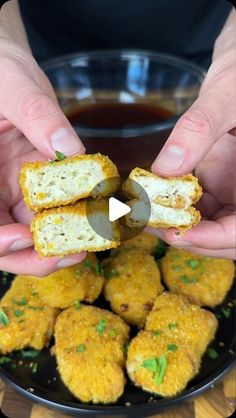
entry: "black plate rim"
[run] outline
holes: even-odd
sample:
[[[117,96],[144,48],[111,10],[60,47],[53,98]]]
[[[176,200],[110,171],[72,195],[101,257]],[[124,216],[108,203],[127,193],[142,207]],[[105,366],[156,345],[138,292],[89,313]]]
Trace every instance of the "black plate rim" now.
[[[214,385],[222,379],[228,371],[232,369],[235,364],[236,367],[236,359],[234,354],[227,352],[226,357],[221,367],[220,367],[206,379],[196,385],[192,388],[186,390],[181,394],[172,398],[166,398],[160,399],[156,402],[126,406],[110,405],[104,405],[78,404],[78,407],[71,406],[69,401],[56,402],[52,400],[46,395],[40,394],[40,392],[36,390],[33,392],[28,391],[25,387],[19,385],[14,378],[10,377],[6,370],[0,369],[0,377],[10,385],[14,389],[25,397],[34,402],[45,406],[55,410],[55,409],[65,413],[76,414],[75,416],[81,416],[81,413],[89,415],[95,414],[99,415],[113,414],[124,414],[128,415],[138,411],[142,413],[148,412],[152,413],[156,413],[165,408],[170,407],[183,402],[189,400],[198,396]],[[234,345],[235,339],[232,345]]]

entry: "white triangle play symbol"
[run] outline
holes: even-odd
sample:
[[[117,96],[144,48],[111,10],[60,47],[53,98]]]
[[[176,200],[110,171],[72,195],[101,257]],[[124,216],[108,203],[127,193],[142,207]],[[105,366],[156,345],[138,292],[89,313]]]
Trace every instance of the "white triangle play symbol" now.
[[[131,211],[131,208],[127,205],[123,203],[117,199],[113,197],[112,197],[110,198],[109,199],[109,221],[113,222],[125,215]]]

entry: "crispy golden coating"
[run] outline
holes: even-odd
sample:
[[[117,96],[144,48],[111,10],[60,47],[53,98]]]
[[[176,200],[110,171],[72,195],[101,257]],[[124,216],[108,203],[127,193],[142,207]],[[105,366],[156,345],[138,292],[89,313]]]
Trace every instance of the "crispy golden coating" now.
[[[108,196],[119,188],[119,175],[116,167],[108,157],[98,153],[93,155],[78,155],[67,158],[61,161],[49,162],[27,162],[22,166],[20,176],[20,184],[26,205],[32,210],[36,212],[44,209],[51,208],[74,203],[79,199],[87,197]],[[95,189],[98,183],[100,188]],[[109,181],[103,181],[109,179]]]
[[[130,378],[136,385],[147,391],[163,396],[168,397],[176,395],[184,389],[189,381],[196,375],[199,369],[199,362],[190,346],[183,341],[177,344],[167,335],[163,335],[159,336],[147,331],[140,331],[136,337],[131,342],[128,349],[127,366],[127,371]]]
[[[108,216],[108,201],[104,199],[86,200],[85,199],[73,206],[66,206],[58,208],[45,210],[37,214],[31,223],[31,230],[33,234],[34,247],[41,257],[63,256],[84,251],[89,251],[93,252],[102,251],[106,249],[116,248],[120,243],[120,235],[118,223],[109,221]],[[98,225],[98,223],[102,224],[103,228],[106,232],[106,237],[103,237],[94,230],[94,226]]]
[[[200,359],[209,344],[214,337],[218,326],[218,322],[214,314],[196,305],[190,304],[184,296],[172,294],[165,292],[157,297],[152,310],[148,316],[146,321],[145,330],[150,331],[159,331],[162,335],[166,335],[171,338],[174,342],[185,342],[195,351],[196,355]]]
[[[103,286],[104,280],[99,262],[94,254],[88,254],[87,258],[80,263],[72,266],[61,269],[43,278],[39,278],[32,276],[34,290],[38,292],[43,301],[50,306],[63,309],[73,304],[78,301],[85,301],[91,303],[98,297],[101,292]]]
[[[31,347],[39,350],[47,345],[53,333],[54,325],[57,315],[59,311],[45,304],[42,300],[39,295],[34,292],[31,276],[17,276],[14,280],[11,286],[2,299],[0,303],[0,308],[6,315],[8,319],[6,324],[0,323],[0,353],[5,354],[15,350],[21,349],[25,347]]]
[[[55,328],[55,352],[57,359],[59,371],[62,379],[70,391],[83,402],[104,403],[113,403],[122,395],[125,383],[125,379],[123,371],[125,363],[125,351],[123,345],[128,341],[129,335],[129,328],[122,319],[108,311],[103,310],[95,307],[81,305],[80,309],[69,308],[61,313],[58,317]]]
[[[177,294],[181,294],[187,297],[189,301],[201,306],[205,306],[214,307],[219,304],[222,303],[233,282],[235,273],[234,262],[228,259],[212,258],[197,255],[184,250],[180,250],[170,247],[165,255],[161,260],[161,268],[164,281],[170,291]]]
[[[112,254],[114,250],[114,254],[120,250],[133,249],[141,249],[146,251],[151,254],[153,254],[158,246],[160,242],[159,238],[153,235],[143,231],[138,235],[133,238],[123,241],[120,245],[118,249],[112,250]]]
[[[158,266],[153,257],[143,250],[139,249],[130,249],[132,250],[123,251],[111,257],[104,262],[105,279],[104,292],[105,297],[110,303],[113,311],[118,314],[130,324],[136,325],[140,328],[144,326],[145,320],[152,307],[156,297],[164,290],[160,280],[160,274]]]

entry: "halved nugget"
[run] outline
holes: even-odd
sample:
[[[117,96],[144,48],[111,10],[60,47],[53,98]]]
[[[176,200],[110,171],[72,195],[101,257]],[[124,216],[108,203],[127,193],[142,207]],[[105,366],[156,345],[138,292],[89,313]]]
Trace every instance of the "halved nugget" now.
[[[156,298],[153,308],[146,320],[145,330],[154,332],[171,337],[174,342],[184,342],[189,345],[193,349],[200,360],[207,347],[214,337],[218,326],[218,321],[213,313],[199,307],[188,302],[186,297],[165,292]]]
[[[89,251],[94,252],[117,247],[120,243],[120,236],[118,224],[115,222],[110,222],[108,216],[109,210],[108,205],[108,201],[100,199],[92,200],[84,200],[73,206],[68,206],[46,210],[36,215],[31,224],[31,230],[33,234],[34,245],[36,250],[40,256],[62,256],[83,251]]]
[[[123,392],[125,383],[124,371],[125,361],[125,351],[123,345],[128,341],[129,335],[129,328],[122,319],[108,311],[98,308],[81,305],[80,309],[69,308],[61,313],[58,317],[55,329],[55,352],[57,360],[59,372],[64,383],[73,394],[83,402],[104,403],[111,403],[116,401],[120,397]]]
[[[191,174],[183,175],[184,176],[163,178],[157,175],[140,168],[136,168],[131,171],[128,179],[124,184],[123,189],[130,197],[143,198],[143,189],[148,195],[150,200],[155,203],[159,204],[163,206],[181,209],[182,208],[187,208],[198,201],[202,194],[202,189],[198,182],[197,178]]]
[[[152,256],[145,251],[140,249],[130,249],[132,250],[123,251],[115,256],[112,256],[104,262],[104,273],[106,278],[104,288],[104,293],[105,297],[110,303],[113,311],[118,314],[130,324],[136,325],[140,328],[144,326],[146,318],[151,309],[156,298],[164,290],[160,278],[160,272],[157,264]]]
[[[59,312],[57,309],[50,307],[44,303],[38,294],[34,292],[32,278],[28,276],[17,276],[14,280],[11,286],[2,299],[0,303],[0,310],[1,314],[0,318],[0,352],[3,354],[9,353],[13,350],[18,350],[28,346],[39,350],[48,344],[53,332],[56,317]]]
[[[124,183],[123,190],[128,196],[135,199],[127,203],[131,206],[131,211],[126,217],[128,226],[135,227],[139,227],[147,224],[152,227],[174,227],[184,231],[197,224],[200,220],[200,212],[190,206],[197,202],[200,198],[202,194],[202,189],[198,182],[197,178],[190,174],[178,177],[163,178],[140,168],[135,168],[130,174],[128,180]],[[148,223],[146,217],[150,211]]]
[[[29,162],[24,164],[21,170],[20,179],[20,183],[26,204],[32,210],[36,212],[43,209],[50,208],[73,203],[82,198],[88,197],[107,196],[117,190],[119,186],[119,175],[116,167],[108,157],[100,154],[88,155],[79,155],[68,158],[61,161],[49,162]]]
[[[94,254],[89,254],[85,260],[78,264],[61,269],[43,278],[32,276],[34,290],[38,293],[44,302],[50,306],[63,309],[79,301],[84,301],[92,303],[100,294],[103,286],[104,280],[101,270],[100,262],[99,262]]]
[[[164,281],[170,291],[177,294],[181,294],[187,297],[189,301],[198,305],[213,307],[223,302],[226,295],[233,283],[235,272],[234,262],[228,259],[204,257],[190,252],[169,247],[169,248],[166,254],[162,259],[160,263]]]
[[[127,366],[127,371],[130,378],[135,384],[145,390],[165,397],[174,396],[184,389],[189,381],[196,375],[199,369],[199,362],[192,348],[184,341],[177,344],[173,343],[171,337],[170,339],[166,336],[157,337],[149,331],[140,331],[136,337],[131,342],[128,349]]]

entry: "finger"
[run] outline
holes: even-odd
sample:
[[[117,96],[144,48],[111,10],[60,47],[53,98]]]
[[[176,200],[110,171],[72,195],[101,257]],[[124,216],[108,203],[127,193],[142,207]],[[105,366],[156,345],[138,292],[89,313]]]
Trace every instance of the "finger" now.
[[[1,73],[0,85],[1,95],[0,112],[19,129],[40,152],[50,158],[55,158],[55,151],[59,151],[67,156],[84,152],[84,148],[80,140],[74,130],[56,102],[46,93],[41,90],[39,86],[32,78],[30,72],[28,73],[23,66],[21,67],[19,63],[9,58],[3,58],[1,64],[5,71]]]
[[[49,258],[39,258],[38,254],[31,248],[30,248],[12,253],[6,256],[0,257],[0,270],[6,271],[10,272],[14,274],[20,274],[33,275],[43,277],[61,268],[76,264],[82,261],[86,257],[86,253],[82,252],[78,254],[74,254],[64,258],[55,257]]]
[[[235,251],[236,245],[236,216],[232,215],[213,221],[203,220],[196,226],[190,230],[186,232],[182,237],[175,228],[152,230],[153,234],[158,236],[171,245],[180,248],[198,247],[208,249],[210,250],[231,249]]]
[[[194,247],[190,247],[186,250],[188,251],[200,255],[208,257],[218,258],[222,258],[227,259],[236,260],[235,249],[229,249],[211,250],[202,248]]]
[[[171,175],[176,176],[191,172],[208,152],[215,141],[216,141],[224,134],[232,129],[236,126],[236,116],[234,108],[231,104],[235,102],[235,91],[232,87],[235,83],[235,76],[234,71],[226,69],[224,73],[215,78],[204,91],[192,106],[178,121],[162,150],[152,165],[153,172],[165,176]]]
[[[33,244],[32,237],[28,226],[21,224],[12,224],[0,226],[0,257],[8,254],[12,252],[24,249],[32,246]]]

